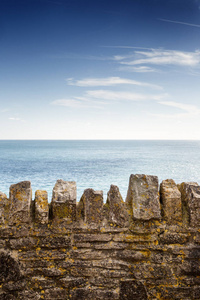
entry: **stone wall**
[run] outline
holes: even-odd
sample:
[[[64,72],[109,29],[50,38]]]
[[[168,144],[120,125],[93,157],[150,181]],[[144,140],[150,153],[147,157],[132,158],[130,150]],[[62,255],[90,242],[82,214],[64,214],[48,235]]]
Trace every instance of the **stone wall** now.
[[[200,299],[200,186],[196,183],[183,183],[177,186],[173,180],[164,180],[159,187],[157,176],[137,175],[131,175],[127,195],[126,201],[124,202],[117,186],[111,186],[107,196],[107,202],[103,204],[103,192],[90,189],[85,190],[78,204],[76,202],[76,183],[58,180],[55,185],[51,202],[49,205],[46,191],[36,191],[33,201],[30,181],[26,181],[10,186],[9,199],[5,194],[0,193],[0,300],[19,299],[70,299],[74,300],[89,299],[151,300],[160,299],[166,300],[177,299]]]

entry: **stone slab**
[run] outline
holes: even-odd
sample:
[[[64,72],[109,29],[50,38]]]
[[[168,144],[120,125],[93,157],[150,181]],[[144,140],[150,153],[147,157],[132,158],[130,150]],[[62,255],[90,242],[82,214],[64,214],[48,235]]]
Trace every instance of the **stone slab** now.
[[[126,201],[130,207],[132,216],[135,219],[142,220],[161,219],[161,214],[159,198],[158,185],[158,177],[149,175],[139,174],[134,175],[132,174],[129,181],[129,186]]]
[[[9,222],[10,224],[23,223],[28,223],[31,221],[30,214],[30,209],[32,197],[32,192],[31,185],[30,181],[24,181],[10,186],[9,198],[11,203],[11,206],[9,214]]]

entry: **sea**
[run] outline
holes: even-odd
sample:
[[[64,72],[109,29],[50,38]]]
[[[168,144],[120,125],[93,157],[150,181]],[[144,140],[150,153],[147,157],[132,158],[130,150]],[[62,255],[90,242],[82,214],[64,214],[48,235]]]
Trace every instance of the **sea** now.
[[[144,140],[0,140],[0,191],[4,193],[8,196],[10,185],[26,180],[31,181],[33,196],[38,189],[47,191],[49,202],[51,201],[52,191],[57,179],[62,179],[66,181],[76,181],[77,185],[77,201],[79,201],[85,189],[90,188],[103,191],[105,202],[111,183],[118,186],[124,200],[125,200],[128,188],[129,178],[131,174],[141,174],[154,175],[158,176],[160,182],[165,179],[174,179],[176,183],[187,182],[194,181],[200,183],[200,141]]]

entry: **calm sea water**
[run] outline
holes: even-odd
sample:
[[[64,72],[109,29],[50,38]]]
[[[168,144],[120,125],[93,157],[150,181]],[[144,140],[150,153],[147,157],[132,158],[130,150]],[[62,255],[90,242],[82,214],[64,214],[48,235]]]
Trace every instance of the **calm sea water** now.
[[[51,200],[52,190],[57,179],[62,179],[68,181],[76,181],[77,185],[78,201],[86,188],[92,188],[98,190],[103,190],[105,199],[111,183],[118,186],[124,199],[126,196],[129,178],[130,174],[141,174],[158,175],[160,183],[163,179],[172,178],[178,183],[185,181],[196,181],[200,183],[200,141],[37,141],[33,141],[0,141],[0,190],[8,195],[10,185],[25,180],[30,180],[32,184],[33,198],[36,189],[44,189],[48,191],[49,202]]]

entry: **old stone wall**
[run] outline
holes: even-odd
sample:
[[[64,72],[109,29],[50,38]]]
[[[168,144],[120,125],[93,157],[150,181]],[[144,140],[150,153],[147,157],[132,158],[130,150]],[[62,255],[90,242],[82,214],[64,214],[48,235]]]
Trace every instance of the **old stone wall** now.
[[[0,193],[0,300],[23,299],[70,299],[74,300],[89,299],[151,300],[200,299],[200,186],[196,183],[183,183],[177,186],[173,180],[164,180],[159,186],[157,177],[145,175],[131,175],[126,199],[124,203],[118,187],[111,185],[106,203],[103,203],[103,192],[90,189],[85,190],[78,204],[76,202],[76,183],[58,180],[55,185],[51,202],[49,205],[46,191],[37,191],[33,200],[30,182],[24,181],[10,187],[9,199],[5,194]]]

